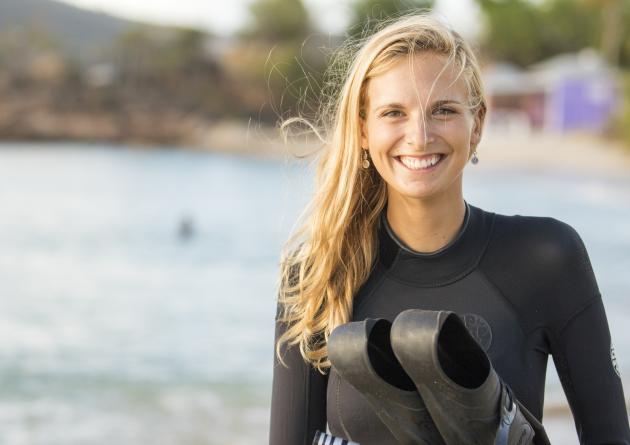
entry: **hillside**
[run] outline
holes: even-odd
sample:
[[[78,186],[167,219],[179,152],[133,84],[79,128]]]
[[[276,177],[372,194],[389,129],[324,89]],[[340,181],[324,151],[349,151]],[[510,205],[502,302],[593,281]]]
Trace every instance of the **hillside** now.
[[[89,58],[94,50],[108,45],[120,34],[138,23],[119,18],[103,13],[86,10],[53,0],[1,0],[0,5],[0,34],[13,31],[28,32],[45,37],[49,36],[64,49],[83,58]]]

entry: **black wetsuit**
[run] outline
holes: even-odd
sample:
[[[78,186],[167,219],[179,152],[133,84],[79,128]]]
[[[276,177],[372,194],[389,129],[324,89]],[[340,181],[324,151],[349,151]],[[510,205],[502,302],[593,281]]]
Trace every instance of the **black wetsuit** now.
[[[611,342],[607,320],[599,291],[584,244],[573,227],[553,218],[501,215],[484,211],[467,203],[465,220],[458,234],[450,244],[436,252],[421,254],[408,249],[391,230],[383,213],[379,230],[379,254],[370,277],[355,296],[352,319],[385,318],[391,321],[403,310],[411,308],[454,311],[464,318],[467,326],[488,354],[497,372],[511,387],[517,398],[538,418],[542,420],[545,379],[548,356],[552,355],[573,414],[581,444],[630,444],[628,420],[621,381],[611,355]],[[310,445],[316,429],[324,430],[327,421],[333,435],[365,444],[393,444],[397,443],[360,394],[333,371],[325,376],[305,364],[296,347],[290,347],[285,356],[289,369],[275,362],[274,367],[270,445]],[[285,328],[279,323],[276,335]]]

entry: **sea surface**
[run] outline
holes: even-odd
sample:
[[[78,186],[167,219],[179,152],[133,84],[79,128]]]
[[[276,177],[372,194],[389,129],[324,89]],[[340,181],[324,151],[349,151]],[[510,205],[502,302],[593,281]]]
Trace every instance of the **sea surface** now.
[[[2,143],[0,151],[0,443],[12,445],[168,444],[187,445],[263,444],[267,441],[277,273],[280,249],[312,191],[313,167],[303,163],[170,149],[145,150],[106,145]],[[630,179],[608,179],[602,176],[484,168],[482,163],[466,168],[464,197],[472,204],[497,213],[552,216],[573,225],[586,244],[604,300],[621,372],[630,369]],[[547,390],[548,423],[554,443],[578,443],[568,417],[558,416],[566,402],[550,359]]]

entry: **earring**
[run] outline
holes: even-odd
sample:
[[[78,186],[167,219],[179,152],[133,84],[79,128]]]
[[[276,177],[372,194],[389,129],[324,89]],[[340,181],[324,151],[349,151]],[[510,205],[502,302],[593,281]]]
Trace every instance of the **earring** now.
[[[370,165],[370,162],[368,158],[368,151],[367,149],[363,149],[363,154],[362,167],[365,169],[369,169]]]
[[[474,150],[472,155],[471,162],[474,165],[478,164],[479,160],[476,150]]]

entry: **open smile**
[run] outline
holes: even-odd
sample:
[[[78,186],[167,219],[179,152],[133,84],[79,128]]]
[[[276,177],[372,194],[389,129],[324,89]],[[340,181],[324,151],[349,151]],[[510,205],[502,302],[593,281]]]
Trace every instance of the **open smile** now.
[[[430,154],[432,155],[416,156],[402,155],[394,157],[399,164],[400,164],[408,170],[418,172],[429,172],[435,170],[447,155],[440,153]]]

